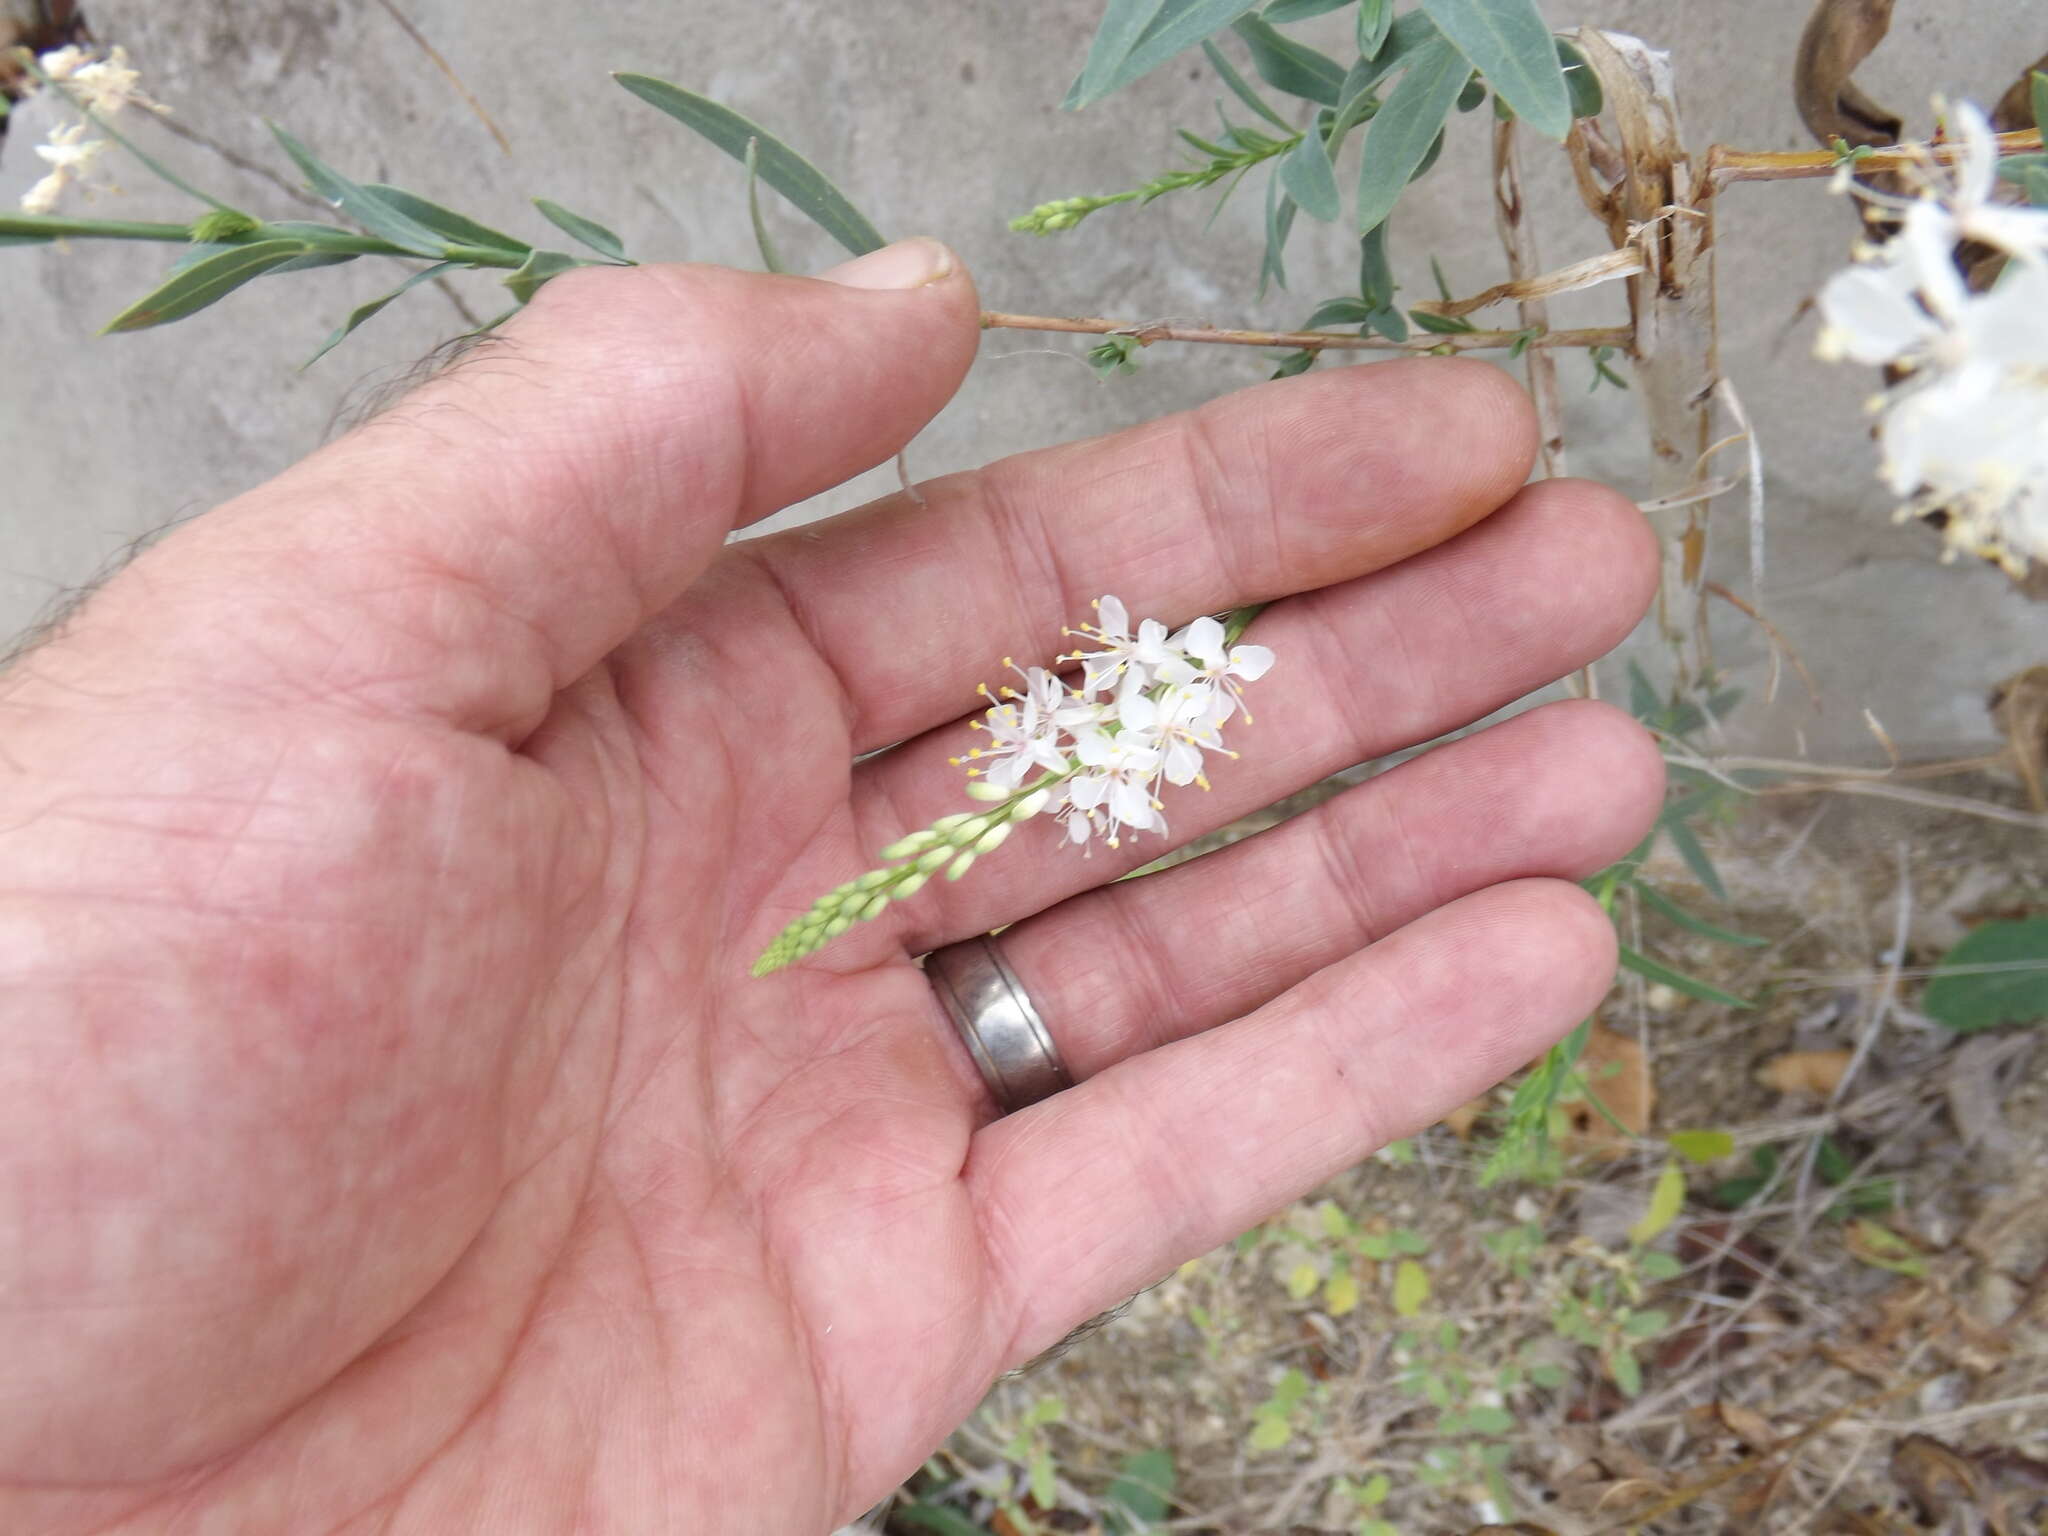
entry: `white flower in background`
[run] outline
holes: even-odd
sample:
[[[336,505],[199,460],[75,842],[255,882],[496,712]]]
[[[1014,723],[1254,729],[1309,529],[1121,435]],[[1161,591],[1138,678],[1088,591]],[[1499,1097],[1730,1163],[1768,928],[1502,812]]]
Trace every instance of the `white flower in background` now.
[[[139,76],[123,48],[117,46],[102,60],[80,46],[72,45],[41,55],[37,66],[50,84],[45,94],[58,96],[77,109],[109,119],[131,105],[158,112],[167,110],[139,90]],[[65,192],[73,186],[89,189],[85,172],[108,147],[107,140],[88,137],[88,121],[82,119],[56,126],[35,153],[52,167],[19,201],[23,211],[36,214],[52,213]]]
[[[36,146],[36,154],[51,166],[50,170],[23,195],[19,204],[25,212],[42,214],[51,212],[66,189],[75,184],[82,184],[93,161],[109,147],[105,140],[86,137],[87,127],[83,121],[55,128],[46,143]]]
[[[1822,290],[1820,355],[1898,370],[1898,381],[1871,403],[1879,414],[1883,479],[1903,501],[1901,517],[1942,510],[1951,551],[1967,549],[2022,577],[2030,560],[2048,561],[2048,211],[1995,202],[1998,150],[1988,122],[1977,108],[1961,103],[1948,117],[1958,154],[1952,170],[1922,168],[1918,198],[1897,199],[1857,190],[1900,221],[1898,233],[1881,246],[1860,251],[1858,265],[1834,276]],[[1991,247],[2009,258],[1988,292],[1971,293],[1956,260],[1957,247],[1967,240]]]

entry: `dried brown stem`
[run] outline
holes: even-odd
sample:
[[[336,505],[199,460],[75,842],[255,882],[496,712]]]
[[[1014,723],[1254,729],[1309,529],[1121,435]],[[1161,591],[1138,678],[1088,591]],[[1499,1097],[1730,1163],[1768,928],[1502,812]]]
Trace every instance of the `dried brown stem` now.
[[[1508,348],[1525,339],[1522,331],[1490,330],[1420,335],[1398,343],[1380,337],[1318,331],[1279,332],[1124,321],[1093,317],[1052,317],[984,311],[980,319],[984,329],[1005,329],[1131,337],[1143,345],[1167,341],[1323,351],[1363,350],[1420,353]],[[1525,340],[1528,348],[1557,348],[1629,347],[1632,335],[1629,327],[1601,327],[1548,332]]]
[[[1517,121],[1510,119],[1495,124],[1493,146],[1495,220],[1510,275],[1510,286],[1542,270],[1535,236],[1523,195]],[[1541,466],[1546,478],[1565,475],[1563,411],[1555,357],[1548,351],[1527,353],[1524,366],[1539,425]],[[1548,331],[1547,305],[1541,297],[1517,297],[1522,328]]]
[[[1710,190],[1732,182],[1820,178],[1832,175],[1841,161],[1832,151],[1748,151],[1715,144],[1706,152],[1705,181]],[[1855,162],[1861,174],[1894,172],[1930,163],[1953,164],[1960,156],[1960,147],[1952,143],[1917,143],[1872,151]],[[2043,144],[2039,129],[1997,134],[1996,141],[2000,157],[2042,150]]]

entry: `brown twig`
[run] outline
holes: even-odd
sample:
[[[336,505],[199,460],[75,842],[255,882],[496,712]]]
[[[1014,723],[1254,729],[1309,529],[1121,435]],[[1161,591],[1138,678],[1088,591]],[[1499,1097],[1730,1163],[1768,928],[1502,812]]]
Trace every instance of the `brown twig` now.
[[[1816,712],[1821,709],[1821,697],[1814,679],[1798,653],[1775,626],[1752,604],[1738,596],[1720,582],[1708,581],[1703,586],[1707,593],[1721,599],[1745,614],[1763,630],[1772,646],[1774,658],[1780,655],[1790,664],[1806,689]],[[1775,683],[1771,691],[1775,695]]]
[[[1820,178],[1832,175],[1842,161],[1833,151],[1748,151],[1715,144],[1706,153],[1704,181],[1709,190],[1732,182]],[[1894,172],[1929,163],[1952,164],[1960,157],[1960,147],[1953,143],[1918,143],[1876,150],[1855,160],[1858,173]],[[2000,157],[2042,150],[2043,144],[2039,129],[1997,134],[1995,140]]]
[[[382,9],[401,27],[450,83],[488,130],[504,154],[512,156],[512,148],[505,134],[447,61],[412,21],[399,10],[393,0],[376,0]]]
[[[1380,337],[1318,331],[1277,332],[1123,321],[1096,317],[1052,317],[984,311],[980,319],[983,328],[1131,337],[1143,345],[1166,341],[1323,351],[1367,350],[1415,353],[1456,352],[1513,347],[1518,341],[1530,348],[1630,347],[1633,333],[1629,327],[1586,328],[1547,332],[1530,338],[1522,331],[1486,330],[1420,335],[1400,343]]]

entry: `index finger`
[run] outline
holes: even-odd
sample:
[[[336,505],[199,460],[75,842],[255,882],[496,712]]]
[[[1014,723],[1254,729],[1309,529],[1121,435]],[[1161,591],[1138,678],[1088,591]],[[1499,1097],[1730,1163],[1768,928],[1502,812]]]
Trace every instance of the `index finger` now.
[[[1004,460],[922,486],[924,506],[897,495],[829,522],[737,545],[732,552],[764,567],[820,655],[832,663],[844,689],[857,753],[899,741],[972,709],[974,688],[1006,654],[1041,664],[1063,649],[1062,628],[1088,617],[1090,599],[1114,592],[1133,614],[1173,621],[1331,584],[1387,566],[1453,536],[1507,501],[1529,476],[1537,433],[1526,395],[1498,368],[1468,360],[1427,358],[1344,368],[1256,386],[1139,428]]]

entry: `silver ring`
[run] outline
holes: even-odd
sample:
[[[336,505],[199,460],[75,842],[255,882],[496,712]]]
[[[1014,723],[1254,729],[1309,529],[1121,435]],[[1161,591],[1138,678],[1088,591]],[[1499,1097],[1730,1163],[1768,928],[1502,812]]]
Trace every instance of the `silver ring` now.
[[[1014,1112],[1073,1085],[1073,1081],[1030,998],[1002,958],[991,937],[985,936],[931,952],[926,958],[925,970],[998,1106],[1005,1113]]]

